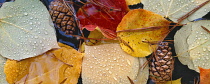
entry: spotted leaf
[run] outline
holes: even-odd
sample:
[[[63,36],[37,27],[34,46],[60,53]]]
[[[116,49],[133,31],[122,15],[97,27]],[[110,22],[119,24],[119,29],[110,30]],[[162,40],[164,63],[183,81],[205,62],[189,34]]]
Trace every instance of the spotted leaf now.
[[[144,9],[154,12],[163,16],[170,19],[175,22],[179,22],[177,20],[181,17],[183,16],[195,8],[199,5],[206,1],[208,1],[210,0],[142,0],[142,2],[144,5]],[[198,10],[186,19],[182,21],[182,23],[186,23],[190,21],[194,20],[198,18],[200,18],[205,15],[210,11],[210,3],[208,2],[206,5]]]
[[[4,65],[6,61],[6,58],[5,58],[0,55],[0,84],[6,84],[7,83],[6,78],[4,71]]]
[[[119,43],[117,42],[109,42],[109,43],[92,46],[85,46],[85,55],[83,59],[82,68],[82,76],[83,84],[95,84],[93,83],[102,84],[129,84],[130,82],[127,77],[128,75],[133,81],[137,76],[137,75],[139,68],[139,63],[138,58],[134,57],[131,56],[125,53],[120,47]]]
[[[12,60],[8,59],[6,63],[4,68],[5,68],[4,72],[5,72],[8,83],[13,84],[15,83],[20,84],[18,83],[25,84],[59,84],[63,83],[68,84],[76,84],[80,75],[81,69],[82,60],[83,54],[68,46],[63,44],[59,43],[60,49],[49,51],[41,55],[34,57],[26,59],[20,61]]]
[[[120,23],[117,28],[117,35],[120,39],[121,43],[120,44],[123,50],[129,54],[136,57],[143,57],[147,56],[153,52],[153,47],[157,47],[157,45],[149,45],[152,43],[156,44],[160,41],[164,39],[164,35],[165,37],[169,31],[168,27],[170,22],[161,16],[152,12],[146,10],[140,9],[137,9],[130,11],[125,15]],[[134,31],[131,31],[132,30]]]
[[[4,3],[0,10],[0,44],[1,47],[0,50],[1,55],[10,59],[19,60],[39,55],[53,48],[59,48],[57,44],[56,38],[55,31],[53,27],[51,19],[45,6],[38,0],[17,0],[14,2],[8,2]]]
[[[199,68],[198,67],[206,68],[210,68],[210,63],[209,65],[210,57],[210,33],[207,31],[210,30],[210,20],[199,20],[201,21],[192,22],[182,27],[175,35],[174,39],[175,44],[175,48],[177,55],[179,59],[183,64],[188,65],[189,68],[197,71],[198,72],[199,72]],[[205,28],[202,28],[203,27]]]

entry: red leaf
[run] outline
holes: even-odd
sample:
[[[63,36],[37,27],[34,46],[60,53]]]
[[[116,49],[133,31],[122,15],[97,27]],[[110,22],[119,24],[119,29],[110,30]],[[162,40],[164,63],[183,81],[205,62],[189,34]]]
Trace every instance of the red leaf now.
[[[101,29],[104,29],[112,31],[111,33],[113,33],[114,32],[115,34],[111,34],[111,35],[115,35],[116,38],[116,34],[116,29],[118,25],[121,21],[122,17],[127,13],[129,9],[128,8],[125,1],[123,0],[90,0],[91,3],[89,3],[85,5],[81,8],[79,10],[77,14],[77,16],[80,21],[80,23],[81,27],[85,27],[87,25],[93,25],[97,26]],[[104,34],[108,34],[110,33],[106,33]]]

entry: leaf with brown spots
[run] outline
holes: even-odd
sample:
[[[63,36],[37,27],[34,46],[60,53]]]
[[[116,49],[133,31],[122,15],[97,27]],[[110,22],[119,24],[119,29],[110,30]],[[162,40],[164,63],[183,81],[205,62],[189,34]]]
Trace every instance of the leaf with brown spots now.
[[[140,9],[136,9],[129,12],[125,15],[120,23],[117,28],[117,35],[119,38],[121,42],[120,44],[122,49],[129,54],[136,57],[143,57],[147,56],[153,52],[153,48],[151,47],[157,47],[157,45],[150,46],[151,42],[154,44],[158,44],[159,41],[163,40],[165,36],[169,33],[169,27],[170,21],[167,20],[161,16],[152,12],[146,10]]]

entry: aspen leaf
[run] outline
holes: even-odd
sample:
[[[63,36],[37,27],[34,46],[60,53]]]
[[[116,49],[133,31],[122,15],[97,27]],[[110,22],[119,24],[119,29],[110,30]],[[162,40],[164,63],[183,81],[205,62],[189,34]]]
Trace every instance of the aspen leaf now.
[[[169,27],[170,22],[165,19],[161,16],[152,12],[146,10],[140,9],[137,9],[129,11],[126,15],[125,15],[120,23],[117,28],[117,36],[121,39],[121,43],[120,44],[122,49],[129,54],[136,57],[143,57],[147,56],[153,52],[153,47],[157,47],[157,45],[153,45],[152,47],[151,46],[148,42],[156,43],[156,44],[163,39],[165,35],[169,32],[168,25]],[[124,30],[128,30],[131,29],[135,29],[139,31],[127,32],[123,32],[123,31]],[[153,28],[143,29],[147,27],[155,27],[152,29]],[[121,31],[122,31],[122,32],[118,32]],[[142,42],[145,41],[147,42]]]
[[[15,83],[34,84],[40,84],[38,83],[47,84],[58,84],[63,82],[69,84],[77,84],[79,76],[80,76],[82,60],[83,55],[72,48],[66,45],[59,43],[60,49],[56,50],[49,51],[43,54],[36,57],[26,59],[19,61],[12,60],[8,59],[5,65],[5,68],[4,73],[5,71],[7,81],[11,84]]]
[[[177,20],[181,17],[183,16],[195,8],[199,5],[208,0],[142,0],[142,2],[144,5],[144,9],[148,10],[161,15],[165,17],[170,19],[175,22],[179,22]],[[186,19],[182,21],[182,23],[186,23],[190,21],[194,20],[198,18],[200,18],[205,15],[210,11],[210,5],[209,1],[206,5],[198,10]]]
[[[5,57],[10,59],[19,60],[39,55],[53,48],[59,48],[57,44],[55,32],[51,19],[47,9],[46,8],[39,0],[15,0],[15,2],[7,2],[3,4],[3,5],[0,9],[0,44],[1,48],[0,49],[0,53]]]
[[[209,81],[210,77],[210,69],[206,69],[199,67],[200,73],[200,84],[210,84],[210,79]]]
[[[107,1],[101,0],[90,0],[90,3],[85,4],[82,8],[81,7],[77,13],[77,16],[80,21],[81,28],[82,27],[86,27],[90,29],[93,29],[97,26],[103,31],[103,29],[106,33],[105,34],[109,37],[107,38],[116,38],[116,31],[115,33],[118,24],[119,24],[124,15],[129,11],[128,6],[126,4],[125,0],[105,0]],[[110,36],[109,34],[111,34],[111,37]],[[92,1],[94,2],[91,2]],[[96,26],[93,26],[94,25]],[[92,25],[92,28],[91,27]]]
[[[85,54],[83,59],[82,68],[82,76],[83,84],[124,84],[129,84],[130,82],[127,77],[128,75],[132,80],[136,79],[136,77],[138,73],[139,67],[139,63],[138,58],[130,56],[121,49],[119,43],[117,42],[111,42],[113,43],[109,43],[92,46],[86,46],[85,44]]]
[[[137,4],[141,2],[141,0],[125,0],[127,4],[128,5],[132,5]]]
[[[209,29],[210,31],[210,20],[202,20],[198,21],[189,23],[181,28],[175,35],[174,40],[175,49],[178,57],[180,61],[181,62],[185,65],[188,65],[189,68],[194,70],[198,72],[199,72],[198,66],[199,67],[206,68],[210,68],[210,63],[209,65],[210,57],[210,34],[208,31]],[[203,29],[201,26],[205,27],[208,30]]]
[[[6,61],[6,58],[5,58],[0,55],[0,84],[6,84],[7,83],[6,78],[4,71],[4,65]]]

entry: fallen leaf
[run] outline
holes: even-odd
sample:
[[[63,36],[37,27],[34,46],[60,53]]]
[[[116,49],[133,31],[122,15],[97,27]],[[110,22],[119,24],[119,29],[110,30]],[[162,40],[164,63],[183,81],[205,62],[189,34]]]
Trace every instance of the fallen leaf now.
[[[7,84],[6,77],[4,71],[4,65],[6,61],[6,58],[5,58],[0,55],[0,84]]]
[[[177,20],[181,17],[183,16],[195,8],[199,5],[208,0],[157,0],[159,1],[155,0],[142,0],[142,2],[144,5],[144,9],[148,10],[161,15],[165,17],[165,18],[169,18],[171,20],[175,22],[179,22]],[[198,10],[186,19],[182,21],[182,23],[186,23],[190,21],[192,21],[198,18],[200,18],[205,15],[210,11],[210,3],[207,3],[206,5]]]
[[[128,5],[132,5],[137,4],[141,2],[141,0],[125,0],[127,4]]]
[[[85,41],[86,45],[92,46],[90,45],[96,45],[101,43],[101,40],[100,39],[104,38],[104,37],[99,28],[97,27],[98,28],[94,28],[94,30],[90,31],[90,33],[88,37],[89,38],[91,39],[88,39]],[[92,40],[92,38],[93,38],[93,39]],[[97,39],[99,40],[96,40]]]
[[[0,9],[0,32],[1,30],[0,37],[0,44],[1,48],[0,49],[0,53],[5,57],[10,59],[19,60],[39,55],[53,48],[60,48],[57,44],[56,38],[55,31],[53,27],[51,19],[47,9],[46,8],[39,0],[15,0],[15,2],[8,2],[4,3],[2,7]]]
[[[181,84],[181,78],[179,78],[179,79],[171,81],[168,81],[164,84]]]
[[[139,64],[140,66],[137,77],[136,78],[134,81],[134,84],[147,84],[149,73],[149,66],[146,64],[146,65],[144,64],[147,63],[147,59],[145,58],[139,58]]]
[[[107,30],[111,32],[106,32],[107,36],[109,36],[109,34],[114,35],[115,35],[115,37],[108,37],[110,38],[114,38],[116,37],[116,31],[115,33],[118,24],[119,24],[122,18],[128,11],[129,10],[127,4],[126,6],[126,2],[123,0],[105,0],[107,1],[101,0],[89,0],[93,2],[91,2],[86,4],[81,8],[79,10],[77,13],[78,19],[80,20],[80,24],[82,28],[86,27],[88,31],[89,30],[95,28],[97,26],[102,30]],[[96,26],[93,26],[94,25]]]
[[[200,84],[210,84],[210,79],[209,81],[210,77],[210,69],[206,69],[199,67],[200,73]]]
[[[201,26],[203,26],[209,30],[210,30],[210,20],[199,20],[201,21],[192,22],[184,26],[175,34],[174,41],[175,49],[178,57],[181,63],[185,64],[183,65],[188,65],[189,68],[194,70],[198,72],[199,72],[198,66],[199,67],[206,68],[210,68],[210,63],[209,65],[210,57],[210,33],[203,29]]]
[[[124,84],[129,84],[130,82],[127,76],[131,78],[132,80],[136,79],[138,73],[139,67],[139,62],[138,58],[130,56],[121,49],[119,43],[117,42],[111,42],[113,43],[109,43],[92,46],[85,46],[85,56],[83,57],[82,70],[82,76],[83,84]]]
[[[16,83],[33,84],[37,84],[41,82],[43,84],[57,84],[62,82],[70,84],[77,84],[79,76],[80,76],[82,60],[83,55],[72,48],[66,45],[59,43],[60,49],[49,51],[43,54],[36,57],[25,59],[20,61],[10,60],[11,59],[7,60],[7,61],[4,68],[5,68],[4,73],[5,71],[7,81],[11,84]]]
[[[117,28],[117,36],[120,38],[121,42],[120,44],[123,50],[129,54],[136,57],[143,57],[147,56],[153,52],[153,49],[150,43],[158,44],[159,41],[163,40],[169,31],[169,29],[168,27],[170,23],[171,22],[166,20],[166,19],[159,15],[149,11],[141,9],[136,9],[130,11],[125,15],[120,23]],[[130,31],[128,30],[135,29],[137,30],[135,31]],[[157,45],[153,45],[153,47],[157,47]],[[152,28],[149,27],[154,27]],[[127,29],[128,31],[126,31]],[[146,28],[148,29],[145,29]]]

